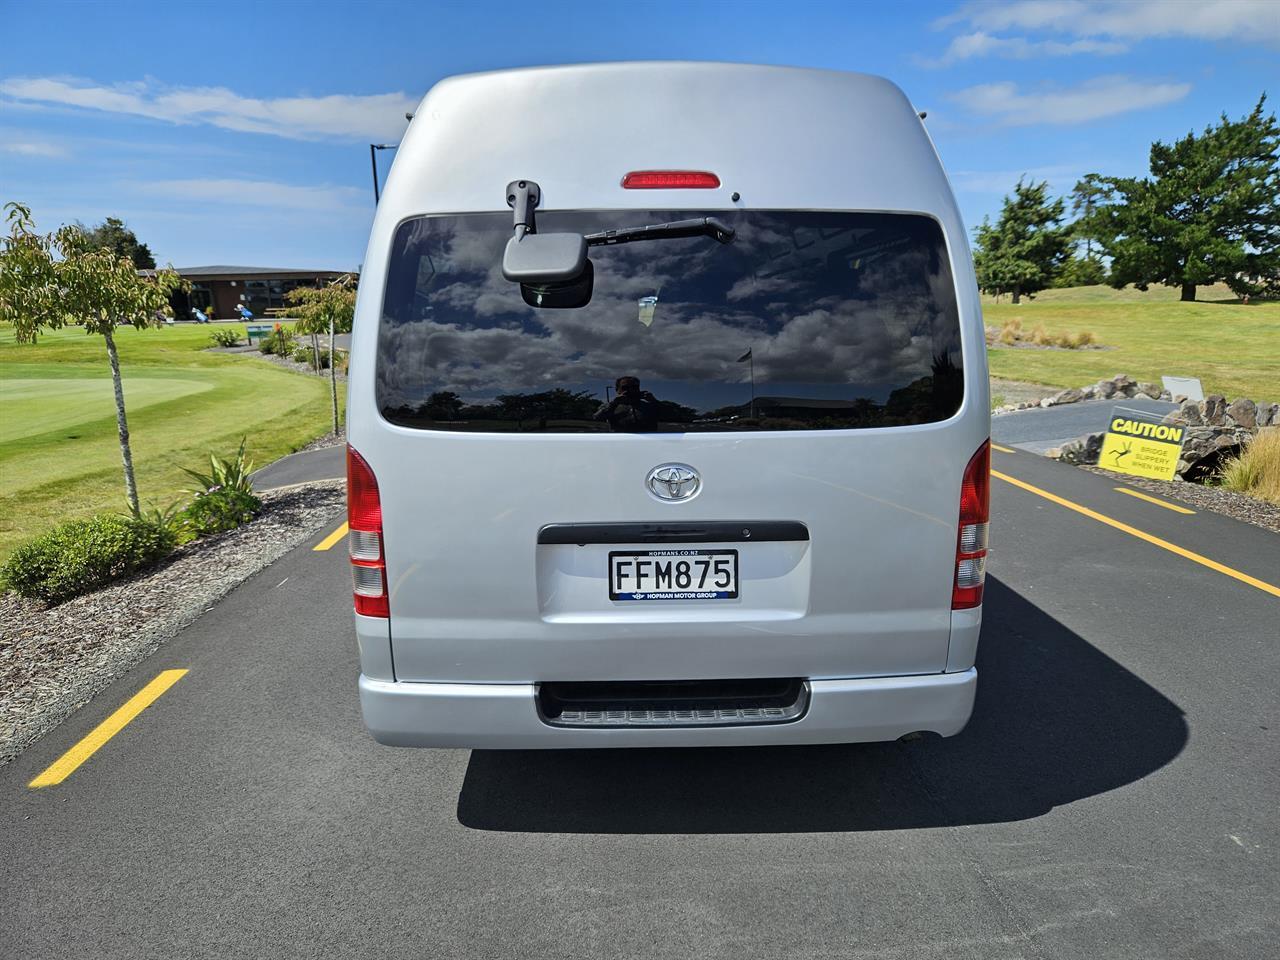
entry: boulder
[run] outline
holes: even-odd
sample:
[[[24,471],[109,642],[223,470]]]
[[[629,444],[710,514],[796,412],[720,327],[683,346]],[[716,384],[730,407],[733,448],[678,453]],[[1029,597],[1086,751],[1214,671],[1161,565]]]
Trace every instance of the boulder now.
[[[1177,470],[1179,475],[1188,480],[1199,480],[1213,473],[1225,457],[1235,453],[1250,441],[1255,433],[1251,430],[1237,426],[1198,425],[1188,427],[1184,434],[1182,453]]]
[[[1075,464],[1097,464],[1104,437],[1103,433],[1093,433],[1071,440],[1056,450],[1056,458],[1064,462]],[[1054,451],[1049,451],[1049,455],[1053,455]]]
[[[1261,402],[1257,402],[1255,406],[1257,413],[1256,424],[1259,429],[1271,426],[1280,426],[1280,404]]]
[[[1072,388],[1068,388],[1046,399],[1046,406],[1053,406],[1069,404],[1079,402],[1084,399],[1084,394],[1080,389]]]
[[[1101,380],[1095,386],[1097,396],[1101,399],[1110,399],[1116,395],[1116,386],[1114,382],[1109,380]]]
[[[1243,398],[1238,398],[1230,403],[1226,409],[1226,415],[1229,423],[1251,430],[1255,429],[1257,425],[1257,407],[1253,401]]]
[[[1117,393],[1126,397],[1133,397],[1136,393],[1138,384],[1134,379],[1126,375],[1121,374],[1114,377],[1113,382]]]
[[[1226,402],[1224,396],[1212,394],[1207,396],[1200,404],[1201,419],[1205,424],[1217,426],[1225,425]]]
[[[1148,382],[1139,382],[1137,385],[1137,393],[1153,399],[1159,399],[1162,391],[1158,385]]]
[[[1085,400],[1092,400],[1098,398],[1098,393],[1096,385],[1089,385],[1081,389],[1082,399]]]
[[[1195,401],[1184,400],[1178,410],[1172,411],[1163,418],[1162,423],[1179,423],[1191,426],[1197,426],[1203,423],[1200,413],[1199,405]]]
[[[1173,395],[1167,390],[1161,390],[1157,398],[1158,399],[1164,401],[1173,401]]]

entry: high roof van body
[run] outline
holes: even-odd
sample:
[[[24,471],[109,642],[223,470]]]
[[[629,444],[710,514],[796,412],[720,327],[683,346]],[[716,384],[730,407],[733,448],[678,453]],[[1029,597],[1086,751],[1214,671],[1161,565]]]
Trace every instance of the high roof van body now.
[[[983,328],[970,254],[951,190],[920,116],[897,86],[879,77],[814,70],[702,63],[634,63],[541,68],[456,77],[434,86],[414,116],[381,195],[361,279],[349,371],[349,520],[364,721],[378,741],[394,745],[517,748],[778,744],[889,740],[920,731],[955,735],[971,715],[987,536],[989,396]]]

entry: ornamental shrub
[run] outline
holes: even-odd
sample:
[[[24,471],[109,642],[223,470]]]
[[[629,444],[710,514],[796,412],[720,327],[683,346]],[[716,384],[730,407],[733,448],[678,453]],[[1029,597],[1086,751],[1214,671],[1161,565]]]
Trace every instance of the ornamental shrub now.
[[[254,467],[253,461],[245,456],[245,447],[247,437],[243,437],[234,458],[222,458],[210,453],[210,470],[206,473],[184,468],[184,472],[196,482],[196,486],[190,491],[198,496],[212,492],[222,490],[251,494],[253,490],[251,477]]]
[[[194,501],[183,510],[180,516],[183,527],[190,535],[197,537],[232,530],[254,518],[261,509],[261,500],[253,494],[238,490],[224,488],[213,490],[197,495]]]
[[[289,357],[293,351],[297,338],[291,330],[282,326],[274,329],[272,333],[262,339],[259,344],[260,351],[265,354]]]
[[[18,547],[0,569],[0,576],[6,586],[24,597],[58,601],[70,598],[153,565],[170,553],[177,542],[173,531],[144,519],[105,513],[86,520],[72,520]]]
[[[215,346],[226,348],[234,347],[238,346],[242,338],[242,334],[237,328],[220,328],[210,333],[210,341]]]
[[[322,348],[315,352],[310,345],[304,342],[295,347],[292,354],[292,358],[295,362],[304,364],[315,369],[315,364],[318,356],[320,369],[327,369],[329,365],[329,350]]]

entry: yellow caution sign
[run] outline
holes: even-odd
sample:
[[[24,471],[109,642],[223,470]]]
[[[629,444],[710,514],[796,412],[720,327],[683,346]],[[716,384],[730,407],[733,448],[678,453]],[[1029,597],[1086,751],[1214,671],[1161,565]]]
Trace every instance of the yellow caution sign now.
[[[1185,431],[1185,427],[1144,418],[1139,412],[1115,408],[1101,450],[1098,466],[1104,469],[1136,476],[1171,481],[1175,476]]]

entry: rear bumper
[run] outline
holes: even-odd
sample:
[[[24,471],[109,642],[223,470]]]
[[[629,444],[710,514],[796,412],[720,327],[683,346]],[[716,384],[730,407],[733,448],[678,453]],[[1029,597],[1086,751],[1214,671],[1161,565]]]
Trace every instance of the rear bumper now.
[[[800,718],[786,723],[720,727],[584,729],[549,726],[539,717],[534,684],[476,684],[387,682],[360,676],[359,689],[364,721],[377,742],[394,746],[520,749],[776,745],[887,741],[921,730],[951,737],[966,725],[972,710],[976,687],[976,669],[956,673],[882,678],[812,680],[809,707]]]

